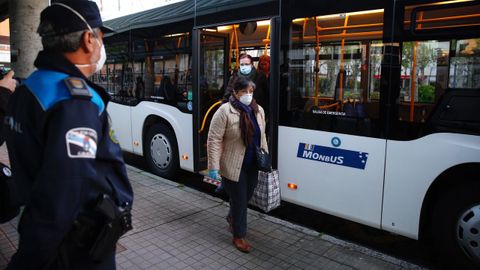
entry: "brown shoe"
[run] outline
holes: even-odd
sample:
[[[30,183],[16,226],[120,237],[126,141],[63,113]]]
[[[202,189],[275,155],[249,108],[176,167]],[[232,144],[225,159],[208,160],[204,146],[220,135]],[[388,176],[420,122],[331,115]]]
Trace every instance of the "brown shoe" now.
[[[244,238],[233,238],[233,243],[236,248],[242,252],[247,253],[248,253],[251,251],[252,247]]]
[[[229,216],[227,216],[226,219],[229,225],[228,230],[230,231],[228,232],[233,232],[233,222],[231,217]]]

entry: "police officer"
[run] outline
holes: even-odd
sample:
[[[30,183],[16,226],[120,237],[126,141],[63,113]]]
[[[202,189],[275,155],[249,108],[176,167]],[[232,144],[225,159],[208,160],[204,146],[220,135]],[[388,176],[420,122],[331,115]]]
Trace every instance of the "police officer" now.
[[[11,96],[5,123],[7,144],[14,176],[18,183],[25,206],[18,227],[20,237],[18,249],[12,258],[7,269],[115,269],[115,244],[119,236],[129,229],[129,214],[123,215],[119,222],[110,218],[104,213],[105,207],[99,207],[107,199],[112,202],[116,213],[126,213],[132,204],[133,194],[119,146],[110,125],[106,109],[109,97],[104,89],[87,79],[102,68],[106,58],[102,35],[111,30],[104,27],[96,3],[85,0],[56,1],[41,12],[40,23],[37,31],[42,38],[43,50],[39,52],[34,64],[37,68]],[[107,231],[113,228],[120,233],[113,237],[100,231]]]

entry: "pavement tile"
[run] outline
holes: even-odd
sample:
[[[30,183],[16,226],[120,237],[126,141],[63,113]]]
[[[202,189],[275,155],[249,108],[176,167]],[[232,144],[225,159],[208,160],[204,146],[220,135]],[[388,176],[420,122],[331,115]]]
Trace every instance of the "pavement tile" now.
[[[374,258],[360,252],[351,250],[347,248],[337,246],[333,246],[332,248],[325,253],[325,256],[331,259],[356,269],[365,269],[368,265],[368,269],[376,270],[387,269],[401,269],[402,267],[393,264],[376,258]]]

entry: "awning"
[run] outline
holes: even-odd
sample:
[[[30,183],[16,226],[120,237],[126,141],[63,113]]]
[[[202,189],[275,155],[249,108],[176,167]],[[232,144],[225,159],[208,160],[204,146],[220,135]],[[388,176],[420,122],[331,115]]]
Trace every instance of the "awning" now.
[[[112,28],[118,33],[124,32],[129,30],[178,22],[193,19],[195,7],[195,1],[191,0],[184,1],[152,9],[129,15],[106,21],[104,24]],[[212,14],[219,12],[244,8],[271,2],[278,2],[278,0],[196,0],[196,13],[197,17]],[[248,8],[243,11],[248,13]]]

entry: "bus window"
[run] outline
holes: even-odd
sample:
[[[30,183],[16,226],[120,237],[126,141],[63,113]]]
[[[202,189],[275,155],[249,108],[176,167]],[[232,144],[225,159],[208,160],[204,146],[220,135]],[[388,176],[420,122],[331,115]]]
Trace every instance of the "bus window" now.
[[[472,35],[475,31],[465,31],[469,27],[474,27],[480,25],[480,5],[474,2],[458,3],[450,3],[446,2],[441,4],[426,4],[404,7],[404,15],[403,28],[405,32],[405,36],[412,40],[402,42],[399,106],[398,111],[398,120],[402,122],[409,122],[411,130],[421,128],[428,121],[438,102],[444,94],[447,88],[454,89],[478,88],[480,81],[480,38],[462,39],[452,39],[453,36]],[[435,39],[433,38],[447,36],[447,39]]]
[[[168,103],[175,106],[182,106],[187,100],[191,100],[192,86],[190,72],[191,66],[190,33],[175,33],[152,39],[134,40],[132,47],[132,52],[129,53],[127,42],[106,44],[108,58],[105,66],[99,73],[92,76],[92,80],[106,88],[112,97],[113,101],[129,105],[135,105],[142,100],[150,100]]]
[[[399,120],[403,121],[420,122],[425,122],[432,109],[435,102],[445,90],[447,85],[448,71],[448,66],[449,42],[432,40],[426,41],[403,42],[402,47],[400,91],[399,103],[400,101],[399,116]]]
[[[224,46],[224,38],[212,35],[202,35],[202,43],[205,44],[203,54],[202,76],[200,78],[200,89],[205,92],[212,100],[220,99],[223,94],[222,90],[224,86],[224,82],[226,74],[224,74],[225,57]]]
[[[453,47],[451,51],[451,58],[449,72],[449,88],[480,88],[480,38],[476,39],[458,40],[453,43]]]
[[[190,66],[191,56],[189,51],[190,41],[190,37],[189,33],[178,33],[166,35],[152,41],[150,45],[151,48],[148,52],[144,77],[145,77],[145,96],[147,99],[160,100],[173,105],[177,105],[177,102],[187,100],[188,94],[191,90]],[[147,50],[150,48],[147,45]]]
[[[288,57],[288,94],[287,111],[290,115],[290,125],[307,128],[361,135],[371,135],[376,122],[379,118],[380,83],[381,77],[381,63],[383,56],[382,30],[383,26],[383,9],[325,15],[305,18],[297,18],[292,21],[290,27],[291,33]]]

